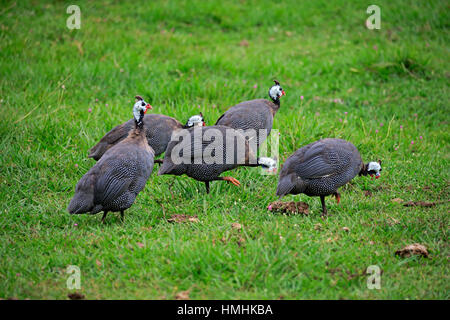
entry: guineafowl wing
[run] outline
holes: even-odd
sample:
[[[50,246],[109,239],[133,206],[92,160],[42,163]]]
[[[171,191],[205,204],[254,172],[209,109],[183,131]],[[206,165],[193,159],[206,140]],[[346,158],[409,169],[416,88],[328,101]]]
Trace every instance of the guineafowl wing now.
[[[308,179],[313,179],[332,175],[340,173],[347,169],[351,164],[351,154],[345,148],[336,148],[320,141],[311,145],[311,147],[306,150],[301,160],[297,164],[295,170],[300,177]]]
[[[135,168],[129,164],[122,162],[115,161],[110,164],[99,178],[95,186],[95,197],[94,202],[97,204],[105,204],[109,203],[117,198],[125,192],[133,181],[134,174]]]
[[[249,143],[239,131],[222,125],[213,126],[193,129],[202,131],[202,135],[198,134],[196,135],[202,140],[197,142],[194,139],[191,148],[191,163],[197,164],[198,163],[212,164],[212,163],[228,165],[232,167],[239,164],[253,163],[257,163],[256,157],[249,147]]]

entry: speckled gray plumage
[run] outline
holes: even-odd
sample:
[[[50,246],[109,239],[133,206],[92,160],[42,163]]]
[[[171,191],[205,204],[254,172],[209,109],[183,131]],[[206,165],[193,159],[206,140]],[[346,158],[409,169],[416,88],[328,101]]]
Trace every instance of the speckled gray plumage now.
[[[282,196],[289,194],[296,194],[303,193],[309,196],[326,196],[336,193],[338,188],[344,185],[354,178],[363,168],[363,163],[360,155],[356,147],[349,142],[341,139],[336,139],[328,138],[317,141],[299,149],[286,160],[281,170],[277,190],[277,195]]]
[[[211,134],[213,130],[217,130],[224,137],[222,146],[223,154],[222,156],[223,164],[211,163],[205,163],[209,160],[202,156],[206,147],[212,142],[210,141],[204,141],[200,144],[191,143],[191,158],[189,163],[174,164],[172,160],[172,154],[174,147],[180,142],[176,141],[171,141],[168,146],[165,155],[163,163],[159,170],[159,175],[165,174],[180,175],[185,174],[199,181],[213,181],[223,172],[233,169],[241,165],[256,164],[257,160],[244,137],[233,129],[225,126],[211,126],[207,127],[200,127],[185,129],[193,138],[194,134],[194,130],[201,130],[200,138],[205,134]],[[236,140],[234,140],[234,146],[232,147],[235,152],[231,163],[227,163],[227,139],[225,139],[227,130],[233,131],[236,136]],[[243,144],[245,152],[238,156],[237,147],[238,143]],[[201,163],[196,164],[196,159],[201,159]]]
[[[154,150],[155,156],[157,156],[165,152],[168,142],[170,141],[171,135],[174,130],[180,129],[184,126],[179,121],[169,116],[158,114],[148,114],[144,116],[144,123],[145,133],[149,146]],[[134,120],[132,119],[122,124],[117,126],[108,132],[95,146],[90,149],[90,153],[88,157],[99,160],[107,150],[127,137],[128,133],[134,129]]]
[[[101,158],[80,180],[76,186],[75,194],[68,207],[68,211],[72,214],[89,213],[93,214],[103,211],[123,211],[129,208],[134,202],[137,195],[143,188],[153,169],[153,164],[154,152],[149,146],[143,133],[138,135],[132,130],[126,138],[107,150]]]
[[[250,129],[255,129],[258,135],[257,140],[257,147],[264,141],[264,137],[259,137],[259,129],[266,129],[267,134],[266,137],[269,135],[272,128],[274,117],[280,106],[271,101],[264,99],[257,99],[255,100],[245,101],[234,106],[229,109],[217,120],[216,125],[221,125],[230,127],[236,129],[241,129],[245,130]]]

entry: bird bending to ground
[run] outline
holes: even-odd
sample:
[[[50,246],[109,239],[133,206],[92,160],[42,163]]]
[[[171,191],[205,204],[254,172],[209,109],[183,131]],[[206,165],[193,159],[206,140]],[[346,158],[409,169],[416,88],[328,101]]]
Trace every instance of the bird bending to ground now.
[[[357,175],[368,175],[380,177],[381,165],[381,161],[364,164],[356,147],[350,142],[340,139],[327,138],[312,143],[299,149],[286,160],[280,172],[279,180],[276,194],[280,199],[287,194],[299,194],[303,193],[309,196],[319,196],[321,200],[323,215],[327,215],[327,209],[325,203],[325,196],[334,195],[339,203],[340,199],[338,188],[344,185],[350,181]]]

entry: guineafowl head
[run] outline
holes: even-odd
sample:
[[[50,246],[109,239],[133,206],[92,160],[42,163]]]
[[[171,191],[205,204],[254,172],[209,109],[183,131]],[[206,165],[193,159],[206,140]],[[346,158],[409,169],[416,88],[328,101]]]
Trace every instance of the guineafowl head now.
[[[204,126],[206,125],[202,114],[201,112],[199,115],[194,115],[190,117],[184,127],[185,128],[190,128],[196,126]]]
[[[367,170],[366,168],[367,174],[369,174],[372,178],[374,175],[377,180],[379,178],[381,174],[380,173],[382,170],[381,165],[381,161],[377,161],[379,162],[369,162],[367,165]]]
[[[152,109],[152,106],[146,102],[145,102],[141,96],[136,96],[135,99],[136,99],[136,103],[134,105],[133,109],[133,113],[136,124],[138,127],[142,127],[143,123],[144,114],[146,113],[148,109]]]
[[[258,163],[263,169],[265,171],[269,173],[276,173],[277,169],[277,160],[275,159],[270,158],[266,157],[262,157],[258,158]]]
[[[281,96],[286,95],[285,91],[282,88],[277,80],[274,80],[275,84],[269,90],[269,94],[270,98],[274,101],[278,101]]]

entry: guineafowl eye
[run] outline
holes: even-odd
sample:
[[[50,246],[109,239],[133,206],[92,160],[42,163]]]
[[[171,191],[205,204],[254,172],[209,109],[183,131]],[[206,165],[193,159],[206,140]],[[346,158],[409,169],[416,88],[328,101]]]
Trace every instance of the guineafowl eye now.
[[[142,101],[141,105],[144,106],[146,105],[145,102]]]

